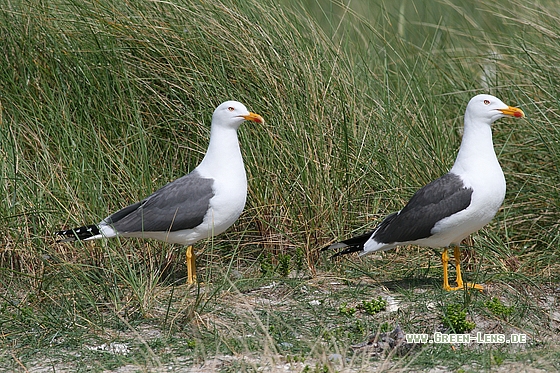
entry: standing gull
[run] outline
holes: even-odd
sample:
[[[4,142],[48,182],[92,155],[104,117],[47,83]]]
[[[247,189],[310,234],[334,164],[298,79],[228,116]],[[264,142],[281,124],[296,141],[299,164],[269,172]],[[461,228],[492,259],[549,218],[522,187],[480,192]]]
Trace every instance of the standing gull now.
[[[195,260],[191,245],[200,240],[222,233],[237,220],[245,206],[247,193],[247,180],[237,135],[237,129],[246,120],[258,123],[265,123],[260,115],[249,112],[243,104],[235,101],[227,101],[218,106],[213,113],[209,145],[202,162],[190,173],[164,186],[143,200],[122,209],[96,224],[68,230],[58,231],[55,235],[65,237],[58,242],[81,240],[90,240],[120,236],[125,237],[151,238],[171,243],[189,245],[186,253],[188,276],[188,284],[196,281]]]
[[[467,106],[464,118],[464,131],[462,141],[455,163],[449,172],[417,191],[403,209],[388,216],[373,231],[330,245],[322,250],[330,249],[345,248],[332,257],[355,252],[364,255],[404,245],[417,245],[435,248],[440,247],[445,248],[442,255],[443,273],[443,289],[448,290],[459,290],[465,286],[482,289],[482,285],[463,283],[460,268],[460,251],[459,246],[462,240],[488,223],[494,217],[504,200],[506,189],[506,182],[493,147],[491,125],[496,120],[506,116],[525,117],[521,109],[508,106],[494,96],[482,94],[472,98]],[[449,246],[454,246],[457,287],[450,287],[448,278]]]

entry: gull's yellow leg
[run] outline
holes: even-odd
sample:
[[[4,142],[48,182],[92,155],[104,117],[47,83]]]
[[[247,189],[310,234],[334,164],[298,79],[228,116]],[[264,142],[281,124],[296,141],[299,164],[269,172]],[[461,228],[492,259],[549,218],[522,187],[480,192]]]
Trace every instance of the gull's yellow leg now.
[[[195,255],[193,251],[193,247],[192,246],[188,246],[186,250],[186,255],[187,277],[187,282],[188,284],[192,284],[196,282],[196,272]]]
[[[452,290],[454,289],[450,287],[448,277],[448,263],[449,261],[448,250],[449,249],[445,248],[442,254],[443,277],[443,289],[447,291]]]
[[[464,285],[462,278],[460,266],[461,257],[460,248],[456,245],[454,249],[454,254],[456,270],[456,275],[457,289],[461,289],[465,286]],[[482,291],[483,290],[483,286],[478,284],[466,283],[466,287],[477,289]]]
[[[456,273],[456,277],[457,287],[459,288],[463,288],[463,283],[460,266],[460,261],[461,257],[460,248],[456,245],[454,248],[454,254]]]

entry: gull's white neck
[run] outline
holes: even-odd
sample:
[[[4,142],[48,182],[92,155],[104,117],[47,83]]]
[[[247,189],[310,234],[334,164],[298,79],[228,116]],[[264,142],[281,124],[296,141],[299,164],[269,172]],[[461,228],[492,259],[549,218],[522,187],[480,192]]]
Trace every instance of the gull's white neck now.
[[[505,178],[496,156],[492,140],[492,130],[487,118],[471,118],[465,113],[465,121],[464,132],[460,149],[451,171],[460,176],[464,187],[472,189],[471,201],[463,215],[465,225],[463,231],[464,235],[457,236],[455,242],[459,243],[470,232],[474,232],[489,222],[495,215],[503,202],[506,191],[506,183]]]
[[[237,130],[233,128],[228,128],[212,126],[211,131],[209,145],[205,156],[197,168],[198,171],[205,176],[212,177],[229,177],[233,175],[242,175],[246,180],[245,172],[237,135]]]
[[[498,162],[493,145],[491,126],[486,123],[480,123],[465,115],[465,123],[462,141],[457,157],[451,171],[458,174],[483,172],[487,170],[491,172],[501,172],[501,168]]]

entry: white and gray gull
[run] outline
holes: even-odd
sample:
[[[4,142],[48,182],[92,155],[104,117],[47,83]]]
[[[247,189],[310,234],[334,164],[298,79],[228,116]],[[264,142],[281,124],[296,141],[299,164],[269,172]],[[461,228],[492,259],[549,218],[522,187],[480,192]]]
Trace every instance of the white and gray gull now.
[[[343,248],[335,256],[357,252],[361,255],[388,250],[397,246],[414,245],[436,248],[441,247],[445,248],[442,255],[443,273],[443,286],[445,290],[459,290],[465,286],[482,289],[480,284],[464,284],[460,270],[460,245],[463,239],[475,232],[491,221],[502,204],[506,193],[506,184],[504,175],[496,156],[493,145],[491,126],[496,120],[508,116],[521,118],[525,116],[521,109],[508,106],[494,96],[482,94],[472,98],[466,108],[464,119],[464,130],[461,145],[455,163],[448,173],[433,181],[417,191],[403,209],[388,216],[372,231],[328,246],[322,250]],[[449,258],[447,248],[454,245],[457,287],[450,287],[448,277],[448,264]]]
[[[187,256],[188,282],[195,282],[195,260],[191,245],[200,240],[222,233],[236,221],[244,209],[247,195],[247,179],[238,139],[237,131],[241,124],[246,120],[258,123],[265,123],[260,115],[249,112],[243,104],[235,101],[227,101],[218,106],[212,116],[210,139],[207,151],[201,163],[190,173],[166,185],[141,201],[124,208],[104,219],[100,223],[73,229],[59,231],[54,234],[64,237],[59,242],[82,240],[91,240],[116,237],[131,237],[150,238],[167,242],[188,245]]]

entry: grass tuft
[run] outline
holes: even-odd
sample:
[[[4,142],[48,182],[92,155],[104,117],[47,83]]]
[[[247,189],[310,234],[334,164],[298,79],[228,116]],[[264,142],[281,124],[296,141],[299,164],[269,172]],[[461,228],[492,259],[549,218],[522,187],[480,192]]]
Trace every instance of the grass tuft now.
[[[558,370],[558,285],[560,269],[560,95],[559,11],[554,1],[437,2],[319,1],[299,3],[267,0],[207,1],[21,0],[0,6],[0,366],[9,371],[43,367],[59,371],[108,371],[131,365],[140,370],[211,367],[217,371],[256,371],[260,369],[306,371],[428,370],[438,365],[453,370],[526,369]],[[332,262],[318,253],[328,243],[371,229],[386,215],[401,208],[417,189],[450,169],[460,142],[463,112],[470,97],[483,92],[494,94],[509,104],[523,108],[528,117],[520,121],[501,120],[493,127],[495,148],[508,182],[506,201],[494,220],[474,236],[465,267],[465,278],[487,284],[487,293],[442,294],[439,258],[426,248],[402,247],[371,257]],[[208,142],[210,117],[215,106],[228,99],[239,100],[266,119],[265,126],[246,124],[238,131],[249,180],[249,199],[243,216],[225,234],[197,245],[200,285],[186,287],[183,247],[132,239],[77,244],[55,243],[51,232],[99,220],[192,170],[201,160]],[[406,333],[433,333],[443,322],[434,305],[441,304],[452,331],[473,329],[456,304],[467,305],[477,329],[486,332],[525,333],[530,341],[524,346],[470,346],[452,351],[444,345],[411,350],[403,356],[364,353],[355,347],[388,326],[400,325]],[[362,301],[372,299],[371,309],[380,308],[379,295],[387,301],[386,310],[371,317],[352,311]],[[99,346],[128,346],[127,355],[108,352]]]

